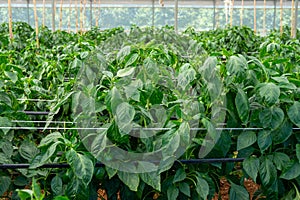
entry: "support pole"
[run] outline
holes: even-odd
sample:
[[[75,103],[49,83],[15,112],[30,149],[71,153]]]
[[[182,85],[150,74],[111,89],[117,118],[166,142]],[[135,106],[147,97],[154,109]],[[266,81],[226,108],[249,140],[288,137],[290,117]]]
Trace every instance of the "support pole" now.
[[[240,26],[243,26],[243,21],[244,7],[244,0],[242,0],[240,14]]]
[[[174,16],[175,22],[174,27],[176,34],[178,31],[178,0],[175,0],[175,5]]]
[[[92,30],[93,24],[93,10],[92,12],[93,4],[93,0],[90,0],[90,27]]]
[[[27,16],[28,24],[30,24],[30,13],[29,6],[30,0],[27,0]]]
[[[152,27],[154,28],[155,12],[155,0],[152,0]]]
[[[52,0],[52,31],[55,32],[55,17],[56,9],[55,0]]]
[[[274,10],[273,17],[274,15],[273,22],[273,29],[277,28],[276,27],[276,6],[277,8],[276,1],[278,0],[274,0]]]
[[[36,39],[37,47],[38,49],[40,45],[39,44],[39,29],[38,18],[37,13],[36,0],[33,0],[34,10],[35,27],[36,33]]]
[[[264,8],[263,21],[263,33],[265,36],[266,32],[266,0],[264,0]]]
[[[213,0],[213,29],[216,29],[216,0]]]
[[[230,27],[232,27],[233,23],[233,16],[234,4],[234,0],[231,0],[231,4],[230,13]]]
[[[291,33],[290,33],[292,38],[293,37],[294,37],[293,33],[294,35],[294,22],[295,14],[294,16],[295,12],[295,8],[294,10],[295,6],[294,0],[292,0],[291,5]]]
[[[12,23],[12,11],[11,4],[11,0],[8,0],[8,8],[9,22],[9,30],[10,40],[12,41],[13,40],[13,36]]]
[[[43,22],[42,20],[42,26],[45,27],[45,0],[43,0],[43,20],[42,18]]]
[[[60,3],[60,13],[59,26],[60,31],[62,29],[62,25],[63,13],[63,0],[61,0]]]
[[[294,23],[294,27],[293,32],[294,30],[293,37],[295,38],[297,34],[297,28],[298,24],[297,26],[298,16],[298,7],[299,1],[297,0],[295,0],[295,16]]]
[[[256,32],[256,0],[254,0],[254,32]]]
[[[70,34],[71,30],[71,22],[72,8],[72,0],[69,0],[69,9],[68,24],[68,31]]]
[[[283,0],[280,0],[280,33],[282,36],[283,32]]]

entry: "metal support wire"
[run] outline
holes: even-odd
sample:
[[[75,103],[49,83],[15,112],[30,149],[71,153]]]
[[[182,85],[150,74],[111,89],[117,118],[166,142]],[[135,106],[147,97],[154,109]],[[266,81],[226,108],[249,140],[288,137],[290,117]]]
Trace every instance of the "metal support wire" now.
[[[175,161],[175,163],[188,164],[194,164],[213,163],[219,163],[238,162],[244,162],[242,161],[246,158],[210,158],[206,159],[197,159],[183,160],[179,160]],[[26,164],[22,163],[23,164],[0,164],[0,169],[4,170],[7,169],[28,169],[30,166],[30,164]],[[65,163],[52,163],[48,164],[45,164],[38,168],[44,168],[42,169],[51,168],[69,168],[70,166],[69,164]],[[105,165],[103,163],[99,162],[95,164],[95,167],[104,167]]]

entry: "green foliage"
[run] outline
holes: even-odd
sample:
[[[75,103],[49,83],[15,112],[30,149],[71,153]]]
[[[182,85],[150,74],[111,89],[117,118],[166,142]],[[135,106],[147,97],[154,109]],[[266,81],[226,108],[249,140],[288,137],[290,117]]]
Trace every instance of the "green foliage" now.
[[[147,27],[143,29],[133,26],[127,34],[121,27],[102,31],[96,28],[84,33],[69,33],[62,31],[52,32],[44,26],[39,34],[40,48],[36,48],[35,33],[27,23],[15,23],[13,29],[15,37],[13,41],[8,40],[8,24],[2,24],[0,31],[0,163],[30,163],[30,169],[4,170],[0,171],[0,196],[13,192],[12,199],[97,199],[97,192],[101,189],[105,190],[109,199],[117,199],[118,194],[123,199],[152,199],[154,195],[158,195],[158,199],[211,199],[218,190],[218,181],[223,175],[231,182],[230,199],[249,199],[249,195],[242,184],[244,178],[251,178],[260,185],[262,193],[270,199],[278,199],[286,197],[292,199],[299,195],[300,157],[299,132],[300,118],[299,90],[300,86],[300,57],[299,38],[291,39],[286,32],[281,36],[275,31],[264,37],[260,37],[247,27],[231,27],[204,32],[197,32],[189,29],[182,34],[176,34],[169,26],[158,29]],[[95,167],[97,159],[122,159],[123,154],[110,158],[109,150],[115,147],[133,153],[153,152],[163,149],[161,153],[164,157],[159,165],[160,170],[152,170],[156,163],[150,160],[135,162],[135,166],[130,169],[125,161],[121,163],[125,172],[109,166]],[[213,163],[206,163],[191,165],[179,163],[174,164],[175,155],[180,155],[181,159],[232,157],[237,153],[237,157],[245,157],[240,170],[240,165]],[[97,120],[96,126],[104,129],[86,134],[77,130],[74,123],[59,125],[56,121],[70,121],[79,122],[87,115],[89,120]],[[40,169],[41,166],[50,163],[68,163],[70,168],[56,169]],[[141,131],[139,137],[133,134],[135,127],[166,128],[162,131],[154,132]],[[34,116],[23,114],[27,111],[50,111],[49,116]],[[224,131],[217,129],[223,121],[228,130]],[[230,128],[252,128],[250,131],[231,130]],[[93,103],[96,105],[95,113],[89,113]],[[81,127],[94,127],[93,123],[85,123]],[[63,128],[59,130],[49,130],[45,127],[57,127]],[[26,99],[42,99],[47,101],[34,102]],[[35,126],[44,127],[44,130],[35,130]],[[141,169],[149,172],[133,173]],[[199,127],[201,131],[194,131],[194,127]],[[27,121],[47,121],[37,123]]]

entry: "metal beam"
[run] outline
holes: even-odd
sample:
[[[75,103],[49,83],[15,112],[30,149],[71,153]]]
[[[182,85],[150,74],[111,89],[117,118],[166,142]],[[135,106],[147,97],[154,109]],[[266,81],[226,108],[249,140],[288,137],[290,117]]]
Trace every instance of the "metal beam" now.
[[[90,25],[92,29],[93,25],[93,14],[92,9],[93,5],[92,1],[93,3],[93,0],[90,0]]]
[[[55,17],[56,9],[55,0],[52,0],[52,30],[54,33],[55,29]]]
[[[154,27],[155,11],[155,0],[152,0],[152,27]]]
[[[30,15],[29,6],[30,0],[27,0],[27,16],[28,24],[30,24]]]
[[[298,7],[299,1],[297,0],[295,0],[295,13],[294,17],[295,16],[294,23],[293,27],[294,26],[293,32],[294,30],[293,37],[295,38],[297,34],[297,28],[298,24],[297,26],[298,16]]]
[[[273,29],[277,28],[276,27],[276,0],[274,0],[274,10],[273,17],[274,15],[273,22]]]

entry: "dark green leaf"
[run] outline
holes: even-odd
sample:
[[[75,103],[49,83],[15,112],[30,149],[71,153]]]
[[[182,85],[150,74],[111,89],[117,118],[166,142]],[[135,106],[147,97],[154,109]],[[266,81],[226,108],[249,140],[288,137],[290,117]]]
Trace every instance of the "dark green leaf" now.
[[[12,125],[11,121],[6,117],[0,117],[0,127],[7,127],[9,128],[1,129],[4,133],[5,134],[7,134],[9,132],[10,128]]]
[[[129,188],[129,189],[133,191],[137,191],[138,189],[140,178],[139,180],[139,175],[135,173],[131,173],[120,171],[118,171],[118,176],[122,182],[126,184]]]
[[[255,132],[247,131],[246,132],[242,132],[238,137],[237,144],[237,149],[238,151],[245,148],[250,146],[256,142],[257,138]]]
[[[290,159],[289,156],[283,153],[279,152],[274,152],[273,155],[273,161],[275,165],[278,170],[282,170],[286,168],[287,164],[290,163]]]
[[[1,182],[0,187],[0,196],[1,196],[9,189],[11,182],[11,178],[7,176],[0,176],[0,184]]]
[[[174,175],[173,183],[179,182],[184,180],[186,178],[186,174],[184,169],[182,168],[178,168],[180,169],[176,170],[175,177]]]
[[[282,123],[284,119],[284,113],[282,109],[277,107],[272,107],[270,108],[266,108],[259,113],[259,118],[262,125],[265,128],[277,129]]]
[[[148,173],[143,173],[139,174],[139,175],[141,179],[142,180],[147,184],[152,187],[158,191],[162,190],[161,189],[161,178],[160,174],[158,174],[155,172],[150,172]]]
[[[63,193],[63,184],[62,180],[59,176],[55,176],[51,181],[51,187],[52,191],[55,195],[59,195]]]
[[[296,155],[299,162],[300,164],[300,144],[296,144]]]
[[[178,188],[173,185],[171,185],[167,190],[167,194],[168,200],[176,200],[179,194],[179,192]]]
[[[197,183],[195,187],[196,187],[196,191],[201,198],[205,200],[206,200],[209,193],[209,186],[206,180],[201,177],[202,176],[197,176],[197,180],[196,183]]]
[[[39,152],[39,151],[35,145],[35,144],[31,142],[26,140],[27,141],[22,142],[21,146],[19,148],[19,152],[21,156],[25,159],[29,161],[33,160],[33,159]]]
[[[272,142],[271,131],[265,130],[261,130],[263,131],[259,131],[257,141],[259,147],[261,151],[262,152],[266,151],[265,150],[271,146]]]
[[[260,85],[259,86],[259,95],[264,99],[267,104],[271,105],[277,102],[279,98],[280,94],[280,90],[279,86],[278,86],[273,83],[264,83]]]
[[[186,196],[191,197],[191,193],[189,184],[185,182],[181,182],[179,185],[179,188],[180,192],[181,192],[186,195]]]
[[[230,200],[249,200],[249,194],[245,188],[239,185],[237,185],[231,182],[230,185],[231,185],[230,190]]]
[[[248,157],[250,158],[246,158],[243,162],[243,168],[246,172],[254,181],[255,182],[256,182],[256,178],[259,170],[260,163],[258,158],[254,157]]]
[[[297,178],[299,175],[300,177],[300,163],[298,162],[294,162],[292,165],[281,174],[280,178],[288,180],[291,180]]]
[[[277,171],[273,163],[268,157],[264,157],[261,162],[259,170],[259,172],[262,183],[265,187],[271,186],[277,178]]]
[[[248,120],[250,109],[248,98],[246,94],[242,89],[238,89],[238,92],[235,99],[235,103],[237,110],[238,114],[240,118],[243,123],[246,123]]]
[[[296,125],[299,127],[300,127],[300,102],[296,101],[295,101],[293,105],[289,108],[288,112],[288,116],[291,121]]]

